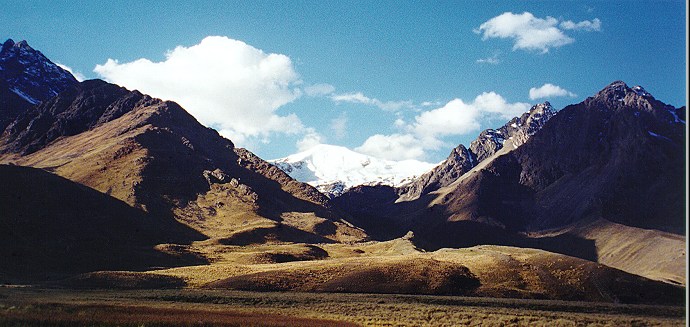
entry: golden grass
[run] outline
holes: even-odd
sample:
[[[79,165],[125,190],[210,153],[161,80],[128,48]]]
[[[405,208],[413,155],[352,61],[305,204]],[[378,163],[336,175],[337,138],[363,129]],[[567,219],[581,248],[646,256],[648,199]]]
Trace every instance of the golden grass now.
[[[683,289],[678,287],[648,280],[584,260],[539,250],[499,246],[480,246],[463,249],[442,249],[431,253],[416,250],[409,240],[398,239],[386,242],[370,242],[351,244],[323,244],[317,245],[295,244],[264,244],[252,246],[228,246],[198,242],[192,245],[205,253],[213,253],[214,259],[211,265],[181,267],[147,272],[183,279],[191,288],[206,287],[252,290],[271,290],[432,294],[471,294],[477,296],[517,298],[550,299],[637,303],[682,303]],[[453,280],[459,281],[466,277],[479,282],[453,286]],[[466,268],[466,273],[459,272]]]
[[[346,326],[350,324],[366,326],[608,326],[683,326],[685,322],[683,307],[639,306],[554,301],[506,300],[482,298],[354,294],[264,293],[206,290],[106,291],[82,291],[0,288],[0,325],[48,325],[43,322],[69,322],[63,325],[105,325],[187,326],[194,325],[217,326],[251,325],[262,326]]]

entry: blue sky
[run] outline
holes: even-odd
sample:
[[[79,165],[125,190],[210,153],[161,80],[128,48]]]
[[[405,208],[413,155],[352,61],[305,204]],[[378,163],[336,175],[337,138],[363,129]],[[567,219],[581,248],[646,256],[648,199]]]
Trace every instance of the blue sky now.
[[[390,159],[416,159],[439,162],[459,143],[468,144],[482,129],[499,126],[530,105],[548,100],[558,109],[590,96],[615,79],[643,86],[658,99],[676,106],[686,105],[686,1],[387,1],[253,1],[249,2],[211,1],[4,1],[0,15],[0,37],[25,40],[52,59],[89,78],[101,78],[160,97],[177,100],[204,123],[266,159],[282,157],[319,142],[340,145]]]

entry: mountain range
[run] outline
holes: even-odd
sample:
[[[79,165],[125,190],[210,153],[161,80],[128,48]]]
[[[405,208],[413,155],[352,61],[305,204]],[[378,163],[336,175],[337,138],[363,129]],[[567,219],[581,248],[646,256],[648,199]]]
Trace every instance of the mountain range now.
[[[0,225],[0,255],[11,259],[0,267],[0,280],[13,283],[102,280],[117,288],[119,275],[107,271],[126,270],[145,280],[169,275],[178,286],[263,290],[391,292],[539,298],[640,303],[677,303],[685,285],[685,107],[675,108],[657,100],[642,88],[616,81],[584,101],[557,111],[546,101],[500,127],[483,131],[468,147],[459,144],[444,162],[432,167],[415,162],[389,162],[326,145],[269,163],[201,124],[177,103],[162,100],[100,80],[78,81],[25,42],[6,41],[0,54],[0,117],[4,125],[0,140]]]

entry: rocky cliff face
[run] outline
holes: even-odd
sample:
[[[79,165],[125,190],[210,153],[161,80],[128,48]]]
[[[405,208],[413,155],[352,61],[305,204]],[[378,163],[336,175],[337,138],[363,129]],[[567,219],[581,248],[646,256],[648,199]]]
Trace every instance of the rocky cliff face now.
[[[478,138],[471,142],[470,149],[476,156],[478,162],[485,160],[502,148],[506,140],[512,140],[512,146],[517,147],[525,143],[529,137],[537,132],[551,118],[557,113],[555,111],[549,102],[544,103],[533,106],[530,110],[519,117],[514,118],[503,126],[496,130],[490,129],[483,131]]]

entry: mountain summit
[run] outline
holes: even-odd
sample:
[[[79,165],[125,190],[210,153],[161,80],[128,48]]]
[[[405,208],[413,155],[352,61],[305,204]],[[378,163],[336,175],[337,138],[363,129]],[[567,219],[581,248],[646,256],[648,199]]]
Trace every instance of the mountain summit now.
[[[52,62],[40,52],[30,47],[26,41],[15,43],[11,38],[2,44],[0,51],[0,135],[6,126],[23,112],[35,105],[52,97],[78,83],[72,75]]]
[[[45,57],[41,52],[34,49],[25,41],[15,43],[11,38],[5,41],[0,49],[0,80],[7,82],[8,86],[12,91],[32,104],[36,104],[52,97],[63,91],[69,87],[78,83],[74,76]]]

